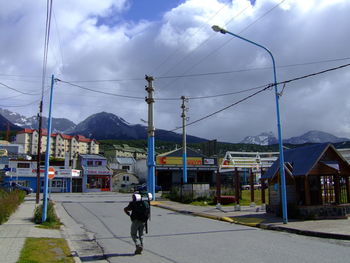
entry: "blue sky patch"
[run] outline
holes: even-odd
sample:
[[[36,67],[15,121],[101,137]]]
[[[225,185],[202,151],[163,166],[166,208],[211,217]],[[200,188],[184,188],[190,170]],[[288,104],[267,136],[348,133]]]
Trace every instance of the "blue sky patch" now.
[[[176,7],[186,0],[130,0],[128,4],[128,9],[123,13],[118,13],[117,10],[113,10],[113,6],[109,16],[105,17],[98,17],[97,26],[102,25],[113,26],[117,24],[122,21],[128,21],[137,23],[141,20],[145,20],[152,21],[160,20],[164,14],[171,9]]]

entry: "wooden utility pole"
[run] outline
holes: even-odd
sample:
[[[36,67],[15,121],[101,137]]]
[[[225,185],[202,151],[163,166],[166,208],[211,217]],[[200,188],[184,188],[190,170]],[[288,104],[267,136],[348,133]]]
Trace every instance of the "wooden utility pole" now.
[[[262,204],[263,206],[266,202],[265,193],[265,179],[260,179],[261,181],[261,196]],[[263,175],[263,168],[261,168],[261,178]]]
[[[235,192],[236,204],[239,205],[240,203],[240,178],[237,166],[235,169]]]
[[[250,184],[251,200],[251,205],[254,205],[254,176],[253,169],[250,169]]]
[[[10,127],[9,122],[7,122],[7,126],[6,137],[6,141],[8,141],[9,143],[10,131]]]
[[[36,197],[36,204],[39,204],[40,198],[40,170],[41,152],[42,133],[42,116],[43,104],[43,100],[40,101],[40,102],[38,118],[39,120],[38,134],[39,133],[38,137],[37,156],[37,172]]]
[[[217,205],[220,205],[221,199],[221,175],[219,171],[219,168],[216,173],[216,200]]]

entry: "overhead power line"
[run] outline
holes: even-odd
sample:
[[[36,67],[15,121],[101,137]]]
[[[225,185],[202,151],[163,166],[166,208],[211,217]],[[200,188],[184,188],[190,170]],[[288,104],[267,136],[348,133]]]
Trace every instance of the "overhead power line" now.
[[[226,71],[207,72],[201,73],[187,74],[181,75],[165,76],[155,77],[155,79],[161,80],[159,79],[179,78],[200,77],[205,76],[220,75],[245,72],[251,71],[262,70],[271,69],[271,67],[256,67],[258,68],[253,68],[241,69]],[[350,59],[350,57],[343,57],[345,58],[340,58],[323,60],[317,61],[300,63],[290,64],[279,66],[275,68],[285,68],[301,66],[312,65],[317,64],[334,62],[348,60]]]
[[[257,95],[262,92],[272,87],[273,85],[274,84],[269,84],[269,85],[262,89],[250,95],[245,97],[242,99],[227,106],[207,115],[196,120],[188,123],[187,122],[186,126],[189,126],[201,121],[208,118],[213,116],[230,108],[237,105],[250,98]],[[177,128],[172,130],[173,131],[183,128],[181,127]]]
[[[276,85],[284,84],[292,82],[303,79],[311,77],[322,74],[332,71],[344,68],[350,66],[350,63],[331,68],[321,71],[314,73],[313,73],[299,77],[298,77],[288,80],[276,83],[278,84]]]
[[[235,38],[231,38],[226,41],[218,48],[217,48],[198,61],[198,62],[187,68],[181,75],[184,75],[186,71],[187,72],[188,72],[200,64],[204,61],[209,57],[221,49]],[[262,15],[256,19],[246,27],[239,32],[238,34],[240,34],[246,30],[251,26],[264,17],[270,13],[276,8],[282,4],[282,3],[287,0],[282,0]],[[175,83],[176,80],[165,85],[168,86],[168,87]]]
[[[33,101],[30,103],[22,105],[0,105],[0,107],[10,108],[11,106],[11,108],[14,107],[26,107],[37,103],[41,100],[38,99],[34,101]]]
[[[206,96],[202,96],[194,97],[188,96],[186,97],[190,100],[207,99],[211,98],[227,96],[234,95],[254,90],[264,88],[272,84],[264,84],[266,85],[261,85],[256,87],[245,89],[237,91],[219,94],[210,95]],[[118,94],[96,90],[79,85],[66,81],[58,79],[56,79],[56,80],[66,84],[96,93],[126,98],[130,99],[143,100],[146,98],[142,97],[127,95]],[[314,76],[339,69],[349,66],[350,64],[346,64],[344,65],[338,66],[314,73],[295,78],[281,82],[277,83],[277,85],[283,84],[310,77]],[[181,98],[179,97],[167,97],[169,98],[156,97],[155,99],[156,101],[181,100]]]
[[[0,86],[1,85],[11,90],[15,91],[24,95],[38,95],[41,93],[29,93],[21,91],[17,89],[11,87],[5,84],[0,82]]]
[[[77,87],[81,89],[86,90],[97,93],[109,95],[119,97],[131,99],[144,100],[145,100],[145,97],[141,97],[125,95],[117,94],[108,92],[100,91],[92,89],[75,84],[74,84],[70,82],[64,81],[59,79],[55,79],[58,81],[72,86]]]
[[[230,108],[237,105],[250,98],[257,95],[262,92],[274,86],[274,84],[269,84],[262,88],[262,89],[231,104],[214,112],[209,114],[194,121],[187,123],[186,126],[192,125],[213,116]],[[277,85],[285,84],[289,83],[303,79],[311,77],[322,74],[340,69],[350,66],[350,63],[331,68],[321,71],[309,74],[284,81],[282,81],[275,84]],[[169,131],[172,132],[182,128],[183,127],[179,127],[171,130]]]

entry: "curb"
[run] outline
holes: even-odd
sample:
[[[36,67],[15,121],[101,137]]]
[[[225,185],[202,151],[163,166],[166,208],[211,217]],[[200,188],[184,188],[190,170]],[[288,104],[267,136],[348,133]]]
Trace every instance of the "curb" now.
[[[256,226],[262,229],[278,231],[285,232],[302,235],[315,237],[342,240],[350,240],[350,236],[348,235],[332,233],[320,232],[308,230],[295,229],[286,227],[283,227],[265,224],[259,224]]]
[[[269,224],[261,223],[247,223],[236,220],[229,217],[222,217],[203,213],[197,212],[192,212],[184,210],[178,210],[175,208],[164,205],[159,202],[155,202],[151,205],[161,208],[177,212],[183,214],[198,216],[210,219],[232,223],[252,227],[260,228],[266,230],[272,230],[276,231],[285,232],[301,235],[323,238],[342,240],[350,240],[350,235],[338,234],[334,233],[318,232],[314,231],[297,229],[285,227],[277,226]]]
[[[75,262],[76,263],[82,263],[78,254],[76,250],[75,250],[73,245],[70,239],[66,237],[68,236],[66,227],[62,222],[61,228],[60,226],[60,230],[61,232],[63,237],[66,241],[70,250],[71,254],[72,257]],[[58,209],[56,209],[56,203],[54,203],[54,206],[55,212],[57,216],[60,220],[61,222],[61,217],[58,211]]]

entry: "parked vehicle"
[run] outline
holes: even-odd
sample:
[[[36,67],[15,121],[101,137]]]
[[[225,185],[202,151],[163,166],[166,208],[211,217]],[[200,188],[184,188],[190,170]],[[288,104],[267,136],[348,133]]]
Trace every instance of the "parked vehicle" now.
[[[242,185],[242,190],[250,190],[250,185],[246,184],[248,185]]]
[[[147,184],[144,184],[136,186],[135,190],[138,191],[147,191]],[[156,193],[162,190],[162,187],[158,185],[155,185],[155,191]]]
[[[33,192],[33,189],[30,187],[23,186],[17,183],[13,182],[5,182],[0,185],[0,188],[5,190],[8,191],[12,191],[16,189],[20,190],[25,191],[27,195]]]
[[[242,190],[250,190],[251,188],[249,184],[245,185],[242,185]],[[260,190],[261,188],[261,184],[254,184],[254,190]]]

